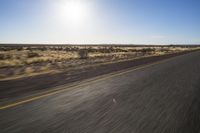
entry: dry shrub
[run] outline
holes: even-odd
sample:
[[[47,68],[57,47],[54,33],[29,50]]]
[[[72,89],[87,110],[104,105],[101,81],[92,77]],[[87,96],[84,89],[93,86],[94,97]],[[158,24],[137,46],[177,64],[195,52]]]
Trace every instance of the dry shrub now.
[[[0,60],[4,60],[5,56],[5,54],[0,54]]]
[[[34,52],[28,52],[27,55],[28,59],[29,58],[39,57],[39,54]]]
[[[88,50],[86,49],[80,49],[78,52],[79,58],[82,59],[87,59],[88,57]]]
[[[7,54],[0,53],[0,60],[7,60],[12,58],[12,56]]]
[[[40,57],[36,58],[33,58],[25,60],[24,63],[25,64],[27,65],[36,63],[49,62],[53,61],[52,57]]]

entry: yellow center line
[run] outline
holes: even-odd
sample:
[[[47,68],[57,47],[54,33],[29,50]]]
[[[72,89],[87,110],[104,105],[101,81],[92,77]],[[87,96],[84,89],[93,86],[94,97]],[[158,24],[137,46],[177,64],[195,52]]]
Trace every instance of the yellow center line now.
[[[162,63],[166,62],[173,59],[173,58],[177,57],[176,55],[175,57],[171,57],[171,58],[160,61],[155,62],[150,64],[139,66],[138,67],[133,69],[133,67],[131,70],[131,68],[127,70],[115,72],[108,74],[103,75],[92,79],[89,79],[89,81],[86,80],[86,81],[78,85],[77,85],[67,88],[66,87],[61,89],[53,90],[51,90],[44,93],[46,94],[39,94],[36,96],[31,97],[33,98],[28,98],[24,100],[19,101],[11,103],[6,105],[0,106],[0,110],[6,109],[20,105],[33,101],[46,97],[63,92],[69,89],[75,88],[83,86],[86,86],[92,83],[94,83],[100,81],[106,80],[110,78],[118,76],[139,70]]]

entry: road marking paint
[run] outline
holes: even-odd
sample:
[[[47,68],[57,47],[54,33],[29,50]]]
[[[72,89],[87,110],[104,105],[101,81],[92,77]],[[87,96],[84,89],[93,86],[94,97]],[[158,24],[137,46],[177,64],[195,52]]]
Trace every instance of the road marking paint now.
[[[33,101],[49,96],[63,92],[69,89],[76,88],[81,86],[85,86],[90,84],[93,83],[100,81],[101,81],[114,77],[118,76],[132,72],[146,68],[159,64],[166,62],[173,59],[173,58],[178,57],[176,56],[174,57],[173,57],[159,61],[157,61],[153,63],[148,64],[136,67],[137,68],[131,68],[124,70],[116,72],[115,72],[108,74],[102,75],[95,78],[89,79],[81,82],[84,82],[74,86],[72,86],[68,88],[69,87],[62,88],[60,89],[47,91],[42,94],[38,94],[37,96],[32,96],[34,97],[30,98],[24,100],[11,103],[6,105],[0,106],[0,110],[6,109],[20,105]],[[59,87],[65,87],[63,86],[65,85],[61,86]]]

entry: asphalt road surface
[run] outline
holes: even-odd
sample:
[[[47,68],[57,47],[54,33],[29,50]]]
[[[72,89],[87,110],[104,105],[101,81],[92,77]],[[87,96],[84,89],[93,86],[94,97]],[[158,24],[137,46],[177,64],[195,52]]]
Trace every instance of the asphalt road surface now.
[[[169,60],[152,65],[145,66],[135,70],[134,69],[114,75],[109,75],[105,78],[95,80],[85,84],[79,85],[73,88],[67,88],[63,91],[51,95],[47,95],[38,99],[0,110],[0,133],[199,133],[200,125],[200,52],[195,52],[175,57],[174,57]]]

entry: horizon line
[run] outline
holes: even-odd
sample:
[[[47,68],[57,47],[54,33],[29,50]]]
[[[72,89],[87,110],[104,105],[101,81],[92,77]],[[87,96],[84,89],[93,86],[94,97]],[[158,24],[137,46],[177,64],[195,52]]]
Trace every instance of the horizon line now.
[[[136,43],[138,44],[134,43],[1,43],[0,41],[0,45],[137,45],[135,46],[140,45],[167,45],[165,46],[170,45],[189,45],[193,46],[193,45],[197,46],[195,45],[200,45],[200,44],[194,43],[195,44],[183,43],[168,43],[170,44],[164,43]]]

